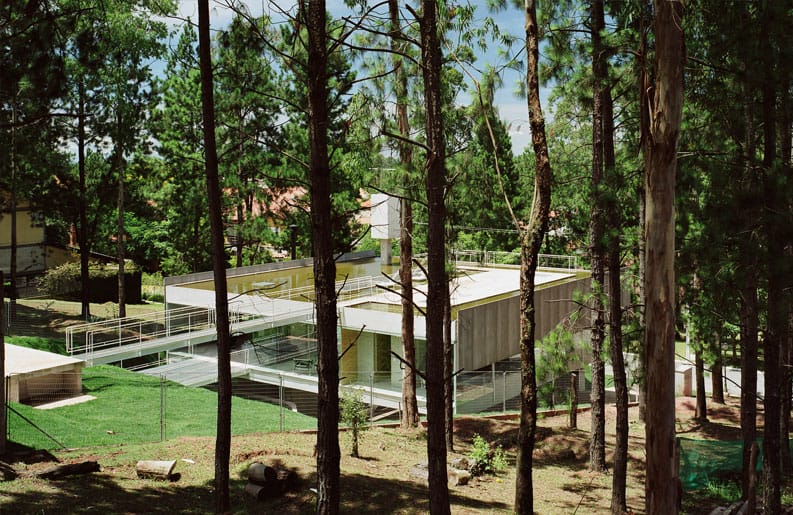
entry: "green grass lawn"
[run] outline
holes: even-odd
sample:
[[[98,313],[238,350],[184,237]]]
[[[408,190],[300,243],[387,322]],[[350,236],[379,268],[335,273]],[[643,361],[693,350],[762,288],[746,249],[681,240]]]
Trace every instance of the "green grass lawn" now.
[[[161,441],[161,398],[163,391],[159,378],[142,375],[111,366],[96,366],[83,370],[83,392],[97,398],[88,402],[46,410],[42,410],[11,402],[12,409],[25,417],[27,421],[13,411],[9,412],[9,434],[12,441],[35,448],[56,449],[62,445],[68,448]],[[164,433],[166,439],[184,436],[210,436],[216,434],[216,393],[203,388],[190,388],[166,381],[164,392]],[[279,431],[282,415],[284,431],[316,428],[316,419],[268,403],[234,397],[232,403],[232,433],[237,434]],[[32,427],[32,422],[53,438]]]
[[[33,336],[5,336],[5,342],[9,344],[50,352],[63,355],[68,355],[66,351],[65,340],[62,338],[49,338]]]

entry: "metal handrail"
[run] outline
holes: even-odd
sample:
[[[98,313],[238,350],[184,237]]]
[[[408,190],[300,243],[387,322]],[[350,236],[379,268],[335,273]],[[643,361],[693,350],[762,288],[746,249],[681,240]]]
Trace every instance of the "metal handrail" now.
[[[66,349],[71,354],[91,353],[99,349],[122,346],[177,335],[190,334],[215,327],[216,321],[215,309],[211,307],[185,307],[150,313],[144,316],[122,318],[72,326],[66,329]],[[229,320],[233,324],[263,316],[243,313],[236,309],[230,309]]]

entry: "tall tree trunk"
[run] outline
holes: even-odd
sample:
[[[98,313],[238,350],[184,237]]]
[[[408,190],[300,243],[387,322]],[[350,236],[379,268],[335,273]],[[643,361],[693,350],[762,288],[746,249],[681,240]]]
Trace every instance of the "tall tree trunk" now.
[[[597,65],[604,67],[596,73],[600,79],[602,100],[601,104],[603,144],[603,160],[605,180],[612,193],[604,203],[608,226],[607,249],[609,320],[610,350],[614,381],[616,404],[615,442],[611,508],[613,514],[621,514],[627,511],[626,493],[629,431],[628,404],[628,388],[623,351],[622,314],[621,246],[622,222],[617,197],[619,186],[623,181],[616,166],[614,135],[614,121],[613,102],[608,74],[605,50],[601,47],[601,56],[604,62]],[[601,29],[605,27],[602,3],[598,2],[597,12]]]
[[[786,474],[793,472],[793,463],[790,447],[787,443],[790,439],[790,429],[791,397],[793,390],[793,335],[791,324],[793,320],[793,313],[788,294],[787,315],[787,328],[781,340],[781,363],[782,373],[780,389],[781,395],[780,420],[780,452],[782,471]],[[779,142],[781,162],[781,176],[789,178],[793,176],[791,162],[791,146],[793,139],[791,123],[790,86],[790,62],[786,59],[780,59],[780,94],[781,98],[780,107]],[[791,238],[791,231],[784,231],[784,256],[783,260],[789,263],[793,260],[793,242]],[[783,211],[787,220],[790,220],[791,211],[790,196],[779,202],[784,206]]]
[[[123,149],[120,143],[117,143],[116,154],[116,168],[118,175],[118,193],[117,210],[118,214],[117,225],[117,254],[118,272],[117,276],[118,282],[118,306],[119,310],[118,314],[120,318],[126,317],[126,301],[125,278],[125,235],[124,222],[125,212],[124,208],[125,200],[124,164]],[[117,130],[120,130],[121,121],[119,116],[118,122],[119,126]]]
[[[243,172],[241,163],[244,156],[244,145],[245,133],[243,125],[244,121],[244,114],[240,113],[238,117],[237,138],[238,136],[237,153],[238,162],[236,171],[238,184],[237,189],[236,212],[236,237],[235,254],[236,268],[243,267],[243,256],[244,244],[242,231],[245,218],[245,206],[243,189]]]
[[[758,233],[753,222],[746,232],[750,235],[749,241],[741,240],[745,245],[738,254],[738,278],[741,360],[741,430],[743,443],[742,452],[742,489],[743,499],[747,498],[750,492],[750,470],[751,448],[756,438],[758,352],[759,348],[758,335],[759,328],[758,277],[759,260],[753,248],[761,244],[750,237]],[[756,137],[755,116],[756,106],[752,100],[754,86],[745,80],[743,87],[746,101],[744,108],[744,153],[738,157],[743,166],[743,179],[739,187],[755,192],[759,190],[757,183],[755,168],[755,145]],[[744,58],[744,66],[747,70],[754,61],[747,54]],[[751,219],[759,218],[759,213],[746,218]]]
[[[609,299],[610,313],[609,320],[610,346],[616,398],[616,411],[614,465],[612,483],[612,494],[611,507],[612,513],[621,515],[627,511],[626,493],[629,431],[628,404],[628,388],[623,353],[621,289],[620,273],[621,269],[619,232],[615,232],[610,239],[608,256],[609,264]],[[615,224],[619,224],[618,209],[610,209],[611,213],[609,217]],[[617,208],[613,203],[612,208]]]
[[[552,171],[549,159],[544,120],[539,93],[539,40],[536,0],[525,0],[525,20],[527,67],[526,79],[529,117],[535,161],[535,176],[533,198],[529,222],[521,231],[520,332],[521,366],[521,409],[517,456],[515,512],[522,515],[533,514],[533,482],[532,475],[533,461],[532,456],[535,445],[537,397],[534,343],[536,326],[534,298],[537,258],[547,228],[550,206]]]
[[[445,414],[445,439],[447,452],[454,452],[454,384],[452,332],[452,319],[451,299],[449,294],[445,295],[444,318],[444,392]],[[447,284],[449,284],[449,279],[447,276]]]
[[[414,333],[414,315],[412,273],[412,261],[413,257],[412,242],[413,223],[412,218],[412,207],[409,199],[403,197],[400,201],[400,279],[402,295],[402,323],[401,330],[402,340],[403,358],[408,365],[403,367],[402,378],[402,408],[401,427],[404,429],[417,427],[419,420],[419,415],[416,392],[416,359]]]
[[[739,312],[740,318],[741,366],[741,431],[743,443],[742,454],[742,491],[745,499],[749,491],[749,465],[752,445],[756,439],[757,393],[757,366],[759,316],[756,268],[748,267],[739,272],[740,304]]]
[[[776,165],[776,85],[775,71],[776,59],[770,35],[776,15],[773,3],[768,3],[761,13],[760,53],[762,57],[763,78],[761,88],[764,144],[763,159],[764,218],[765,223],[767,280],[767,320],[763,343],[765,396],[764,401],[765,421],[762,453],[763,457],[763,505],[767,513],[776,514],[781,512],[781,486],[780,433],[781,385],[780,348],[785,337],[787,326],[786,295],[783,288],[785,284],[784,261],[783,211],[786,207],[781,196],[782,185],[779,180]]]
[[[16,318],[16,300],[18,296],[17,285],[18,236],[17,231],[17,176],[16,153],[15,149],[16,145],[16,92],[12,105],[11,147],[10,158],[11,177],[10,178],[10,199],[11,227],[10,242],[11,246],[10,253],[10,270],[9,303],[10,319]]]
[[[215,476],[214,481],[216,500],[215,507],[216,513],[226,513],[230,511],[229,489],[229,468],[231,437],[231,385],[230,352],[231,342],[225,265],[224,238],[215,127],[209,10],[209,0],[198,0],[199,20],[198,30],[204,146],[208,203],[211,232],[216,312],[218,381],[217,422],[215,456]]]
[[[645,184],[647,171],[645,158],[645,177],[638,189],[639,205],[639,217],[640,231],[638,241],[639,280],[638,289],[639,304],[638,309],[638,323],[642,335],[639,352],[639,419],[646,424],[647,418],[647,352],[645,347],[646,317],[645,293],[646,280],[647,258],[646,248],[647,244],[647,192]],[[646,145],[650,137],[650,114],[649,110],[650,100],[649,93],[652,89],[652,75],[648,61],[648,34],[652,21],[653,0],[640,0],[640,15],[635,18],[634,25],[640,35],[639,49],[637,53],[638,61],[637,69],[639,89],[639,119],[640,139],[642,146]]]
[[[640,300],[637,309],[638,323],[642,336],[640,343],[639,356],[639,386],[638,402],[639,420],[646,423],[647,407],[647,390],[646,386],[647,366],[646,351],[644,345],[644,339],[643,334],[646,329],[645,312],[644,300],[646,299],[645,289],[646,279],[646,196],[643,184],[639,189],[639,226],[640,232],[638,240],[639,266],[639,287],[638,296]]]
[[[425,168],[428,215],[427,270],[428,276],[426,326],[427,341],[426,372],[430,512],[434,515],[450,513],[446,465],[444,380],[444,315],[447,298],[449,294],[446,267],[445,225],[446,221],[445,195],[447,186],[445,164],[445,143],[442,107],[441,62],[442,53],[437,23],[438,5],[435,0],[422,0],[420,21],[421,55],[425,102],[425,128],[427,140],[427,148]]]
[[[705,386],[704,373],[704,362],[702,356],[702,351],[698,349],[695,352],[695,365],[696,387],[696,394],[695,419],[701,422],[707,422],[707,410]]]
[[[7,393],[6,389],[5,356],[5,343],[0,346],[0,378],[4,378],[0,382],[0,456],[5,456],[7,451],[7,418],[6,403]],[[5,302],[5,280],[3,271],[0,268],[0,342],[4,342],[4,338],[6,325]]]
[[[199,250],[201,227],[201,218],[203,211],[202,207],[197,204],[194,208],[194,214],[192,232],[192,239],[194,246],[192,253],[192,272],[200,272],[200,265]]]
[[[333,253],[333,241],[329,222],[332,218],[332,206],[331,202],[332,182],[328,145],[328,42],[326,32],[326,5],[324,0],[316,0],[301,4],[308,34],[308,57],[307,66],[308,88],[308,120],[310,160],[311,231],[314,268],[319,363],[317,458],[318,489],[319,493],[316,510],[318,514],[337,514],[340,507],[340,450],[338,440],[339,406],[339,370],[337,344],[337,325],[335,280],[336,268]]]
[[[407,365],[403,367],[402,378],[402,400],[401,427],[405,429],[418,426],[419,419],[416,391],[413,288],[412,277],[413,245],[412,235],[413,230],[412,205],[410,199],[410,185],[412,162],[412,148],[407,142],[410,132],[407,102],[408,90],[407,75],[400,57],[404,46],[402,42],[399,5],[397,0],[389,0],[390,32],[395,71],[394,84],[396,103],[396,115],[399,135],[406,139],[397,143],[400,164],[404,170],[402,178],[403,189],[400,201],[400,267],[399,271],[402,296],[402,321],[401,330],[403,357]]]
[[[656,79],[650,107],[651,116],[648,139],[645,143],[645,165],[647,262],[645,290],[646,325],[645,344],[647,359],[647,404],[653,408],[647,412],[646,435],[646,476],[645,495],[646,511],[648,515],[677,513],[679,505],[678,479],[675,468],[675,431],[674,352],[675,330],[674,205],[676,170],[676,149],[681,123],[683,99],[683,65],[685,61],[683,23],[683,3],[664,0],[655,0],[655,36],[656,46],[655,67]]]
[[[602,43],[601,33],[604,28],[603,4],[601,0],[591,0],[590,5],[591,25],[593,84],[592,139],[592,164],[590,182],[590,190],[589,251],[591,266],[591,344],[592,354],[591,423],[590,454],[589,469],[596,471],[606,471],[605,446],[605,374],[603,345],[605,341],[605,309],[604,305],[606,248],[604,243],[605,229],[605,215],[603,201],[603,122],[604,90],[607,86],[607,70],[605,50]]]
[[[87,200],[86,202],[87,188],[85,153],[85,83],[79,78],[78,90],[78,147],[79,201],[79,222],[78,243],[80,252],[81,288],[81,316],[87,322],[90,317],[90,286],[89,265],[90,251],[88,241]]]
[[[723,353],[720,333],[714,333],[715,345],[715,357],[711,372],[711,377],[712,393],[711,400],[716,403],[725,404],[724,397],[723,366]]]
[[[767,3],[760,14],[761,37],[759,42],[762,67],[762,82],[761,87],[764,147],[763,152],[763,172],[764,215],[766,244],[767,288],[767,316],[766,329],[763,340],[763,352],[765,372],[765,389],[764,406],[765,416],[763,444],[763,502],[765,511],[772,514],[781,513],[781,451],[780,430],[782,369],[780,365],[781,351],[787,328],[787,305],[788,295],[785,291],[786,282],[784,252],[784,211],[787,207],[782,194],[783,188],[776,162],[777,154],[776,97],[777,93],[776,70],[777,59],[771,33],[774,29],[778,14],[774,3]]]
[[[791,389],[791,365],[793,361],[791,358],[791,316],[788,312],[786,333],[782,338],[782,347],[780,367],[781,368],[780,403],[780,455],[782,474],[790,474],[793,470],[793,463],[791,460],[791,452],[789,443],[790,437]]]
[[[401,328],[402,340],[403,358],[408,365],[403,367],[402,378],[402,401],[403,407],[401,421],[402,429],[417,427],[419,420],[419,415],[416,392],[416,359],[414,333],[414,315],[412,275],[412,235],[413,229],[411,201],[403,197],[400,201],[400,279],[402,295],[402,324]]]
[[[236,208],[237,216],[236,231],[235,260],[235,266],[238,268],[243,266],[243,248],[242,227],[244,219],[244,209],[241,201],[238,201]]]

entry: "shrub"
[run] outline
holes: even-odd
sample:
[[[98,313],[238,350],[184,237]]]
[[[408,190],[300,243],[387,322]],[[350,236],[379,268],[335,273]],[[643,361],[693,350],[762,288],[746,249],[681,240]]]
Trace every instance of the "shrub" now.
[[[356,392],[343,394],[340,399],[341,420],[350,428],[352,440],[352,445],[351,456],[355,457],[359,457],[358,447],[359,437],[360,433],[368,429],[367,423],[368,405],[363,402],[361,393],[358,391],[354,391]]]
[[[500,445],[492,449],[490,443],[478,434],[475,434],[473,438],[473,446],[471,451],[468,455],[472,462],[470,471],[473,476],[479,476],[485,474],[495,474],[506,469],[508,464],[506,454]]]
[[[80,262],[72,262],[50,269],[39,279],[38,286],[44,296],[69,300],[80,300],[81,280]],[[118,285],[117,280],[118,269],[116,265],[107,265],[92,263],[89,265],[90,301],[99,303],[113,301],[118,298],[117,289]],[[140,303],[140,272],[134,264],[130,263],[125,267],[125,280],[127,303]]]

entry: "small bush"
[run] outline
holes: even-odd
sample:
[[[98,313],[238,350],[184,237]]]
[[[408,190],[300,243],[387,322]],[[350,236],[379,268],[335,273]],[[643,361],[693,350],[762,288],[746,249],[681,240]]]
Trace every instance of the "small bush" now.
[[[351,456],[355,457],[359,457],[358,446],[360,433],[368,429],[367,422],[368,408],[367,404],[363,402],[361,393],[358,391],[354,391],[356,392],[343,394],[340,400],[341,420],[350,428],[352,440],[352,445]]]
[[[734,482],[720,482],[709,482],[705,488],[706,494],[710,497],[719,499],[723,502],[729,502],[729,503],[737,501],[741,499],[741,491],[739,485]]]
[[[82,287],[80,262],[72,262],[47,270],[44,276],[39,278],[38,287],[43,295],[53,298],[69,300],[80,300],[80,294]],[[117,281],[118,269],[116,264],[105,265],[92,262],[89,266],[89,276],[90,302],[100,303],[118,300],[118,285]],[[128,263],[125,268],[125,281],[127,302],[131,304],[139,303],[141,299],[140,272],[133,263]]]
[[[470,471],[473,476],[479,476],[485,474],[494,474],[504,471],[508,466],[506,455],[503,449],[499,446],[492,450],[489,442],[476,433],[473,438],[473,447],[469,455],[472,462]]]

